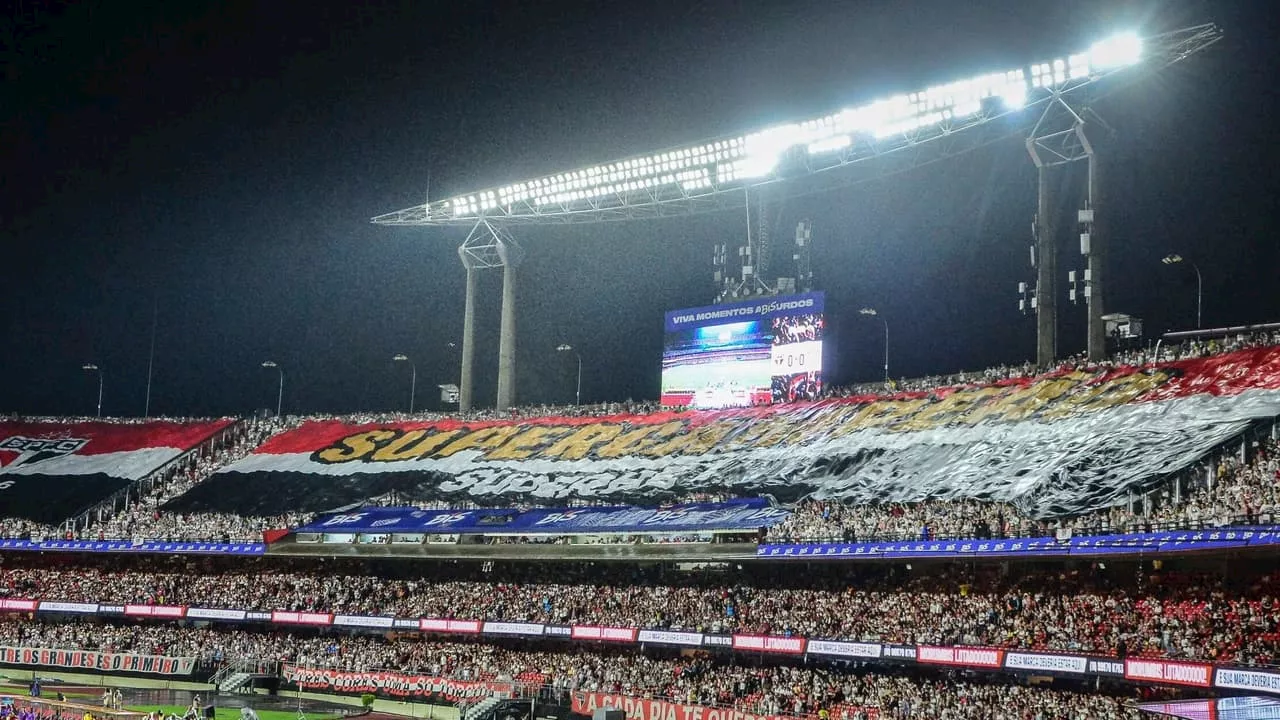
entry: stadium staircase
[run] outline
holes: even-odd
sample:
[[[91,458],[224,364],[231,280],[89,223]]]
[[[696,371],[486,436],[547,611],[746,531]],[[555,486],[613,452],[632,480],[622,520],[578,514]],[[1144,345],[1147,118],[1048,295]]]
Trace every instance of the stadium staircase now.
[[[219,694],[243,693],[252,691],[255,681],[266,678],[270,678],[275,675],[264,662],[251,659],[240,659],[226,662],[208,681],[215,686]]]
[[[467,708],[461,720],[491,720],[496,717],[501,706],[508,701],[495,696],[491,696],[473,706]]]

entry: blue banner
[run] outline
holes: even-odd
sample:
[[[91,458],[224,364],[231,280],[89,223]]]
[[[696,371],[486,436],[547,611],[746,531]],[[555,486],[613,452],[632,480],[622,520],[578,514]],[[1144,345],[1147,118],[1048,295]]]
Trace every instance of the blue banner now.
[[[774,558],[855,558],[862,557],[885,558],[938,558],[1016,556],[1079,556],[1121,554],[1162,553],[1228,549],[1280,544],[1280,525],[1229,528],[1199,531],[1167,531],[1147,533],[1083,536],[1060,540],[1051,537],[1022,539],[844,543],[766,544],[758,547],[756,556]]]
[[[783,296],[763,297],[738,302],[672,311],[665,313],[665,332],[669,333],[689,328],[791,315],[820,314],[824,312],[824,294],[819,292]]]
[[[685,504],[659,508],[644,508],[627,506],[572,508],[547,508],[522,511],[515,509],[474,509],[422,510],[415,508],[364,508],[356,511],[323,516],[296,531],[300,533],[388,533],[562,535],[592,533],[671,533],[739,530],[750,531],[776,524],[789,515],[789,511],[770,506],[763,498],[719,503]]]
[[[267,544],[260,542],[221,543],[215,542],[173,542],[157,540],[138,541],[128,540],[53,540],[37,541],[14,539],[0,539],[0,550],[87,552],[128,552],[196,554],[259,555],[265,554]]]

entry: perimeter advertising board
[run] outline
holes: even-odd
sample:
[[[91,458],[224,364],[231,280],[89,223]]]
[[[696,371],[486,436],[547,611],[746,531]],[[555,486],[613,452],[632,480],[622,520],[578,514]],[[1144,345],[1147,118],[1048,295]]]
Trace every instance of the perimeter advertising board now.
[[[816,399],[822,388],[824,317],[824,299],[821,292],[777,297],[764,297],[735,303],[673,311],[665,315],[661,397],[663,405],[703,408],[719,408]]]

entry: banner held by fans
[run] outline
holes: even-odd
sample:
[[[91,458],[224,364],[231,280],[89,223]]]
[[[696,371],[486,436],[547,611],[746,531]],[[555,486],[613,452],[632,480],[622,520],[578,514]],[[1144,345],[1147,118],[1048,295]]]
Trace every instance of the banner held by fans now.
[[[155,421],[135,423],[88,422],[66,423],[15,420],[0,422],[0,506],[5,516],[49,524],[57,523],[151,473],[231,425],[232,419],[189,422]]]
[[[784,502],[805,496],[861,503],[914,502],[930,499],[973,499],[1014,504],[1033,518],[1077,514],[1122,503],[1130,492],[1191,464],[1259,419],[1280,416],[1280,348],[1265,348],[1147,367],[1072,371],[987,385],[732,410],[595,417],[548,417],[478,421],[448,420],[357,424],[315,420],[276,437],[180,499],[169,509],[222,511],[266,515],[301,509],[326,510],[391,492],[410,500],[552,504],[574,498],[651,504],[702,491],[745,496],[771,494]]]

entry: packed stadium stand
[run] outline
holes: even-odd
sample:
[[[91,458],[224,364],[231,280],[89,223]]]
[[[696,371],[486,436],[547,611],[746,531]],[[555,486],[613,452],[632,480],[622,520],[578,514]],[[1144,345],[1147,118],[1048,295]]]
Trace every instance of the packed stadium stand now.
[[[1280,608],[1273,605],[1278,565],[1263,559],[1229,563],[1230,572],[1191,563],[1175,569],[1125,561],[1021,566],[933,564],[912,570],[899,566],[834,564],[807,568],[799,578],[788,565],[678,572],[667,566],[646,568],[629,565],[558,565],[551,583],[543,565],[422,564],[381,566],[372,574],[369,561],[170,559],[139,557],[68,558],[13,555],[0,573],[0,597],[88,606],[175,606],[237,611],[241,620],[245,611],[318,613],[316,624],[331,616],[408,618],[416,629],[421,618],[589,626],[721,634],[745,634],[902,645],[975,646],[1121,657],[1142,656],[1253,664],[1275,662],[1280,648]],[[464,634],[476,624],[461,625]]]
[[[216,664],[232,652],[275,658],[305,687],[321,689],[339,682],[355,682],[390,672],[412,684],[413,675],[454,680],[444,692],[460,698],[479,685],[494,689],[520,684],[556,693],[579,710],[610,703],[607,698],[653,699],[702,708],[726,707],[760,716],[871,718],[886,717],[1023,718],[1028,713],[1072,713],[1072,717],[1138,717],[1123,701],[1136,692],[1111,694],[1033,689],[992,678],[965,679],[929,674],[913,677],[892,671],[871,674],[819,662],[810,667],[765,664],[728,664],[712,656],[684,656],[603,649],[542,649],[448,642],[394,642],[365,638],[330,638],[235,631],[217,632],[169,628],[121,628],[67,624],[56,626],[0,623],[0,642],[53,647],[163,652]],[[992,706],[996,700],[1010,703],[1002,709]]]
[[[1127,357],[1102,365],[1067,364],[1039,377],[1008,369],[904,383],[911,390],[891,389],[769,411],[667,412],[643,405],[524,409],[513,416],[385,415],[240,421],[202,445],[163,454],[168,463],[148,474],[134,469],[134,487],[104,484],[110,500],[63,523],[49,522],[67,506],[9,494],[11,518],[0,523],[8,537],[159,538],[178,540],[260,540],[262,530],[298,526],[317,513],[389,498],[426,508],[680,502],[697,498],[768,497],[799,506],[795,517],[774,530],[774,539],[917,538],[926,525],[933,537],[1030,536],[1068,526],[1079,532],[1241,523],[1268,511],[1274,497],[1248,478],[1236,477],[1232,456],[1251,423],[1276,417],[1273,385],[1280,354],[1268,333],[1216,346],[1191,344],[1164,349],[1159,367]],[[3,471],[27,483],[50,478],[65,486],[67,466],[93,447],[91,442],[77,452],[7,461]],[[2,427],[11,442],[42,434],[33,420]],[[87,436],[87,423],[70,422],[41,437]],[[143,430],[130,439],[151,457],[163,443]],[[1234,481],[1239,492],[1197,492]]]
[[[1137,718],[1135,703],[1241,691],[1280,692],[1280,607],[1275,603],[1280,537],[1280,337],[1266,336],[1162,349],[1162,357],[1124,356],[1103,364],[1069,362],[1044,374],[1023,367],[830,391],[821,401],[763,408],[698,411],[629,404],[491,413],[140,421],[17,417],[0,423],[0,515],[0,667],[112,667],[206,680],[224,692],[264,672],[292,687],[466,705],[494,695],[546,702],[582,715],[602,706],[621,706],[642,720],[757,720],[761,718]],[[993,558],[942,559],[909,553],[948,542],[947,547],[994,549]],[[476,547],[510,552],[485,561],[441,553]],[[569,549],[599,548],[603,562],[574,561]],[[678,549],[720,549],[726,555],[689,561]],[[855,562],[867,543],[880,543],[872,562]],[[414,561],[388,557],[400,546],[420,551]],[[538,550],[540,562],[520,560],[522,550]]]

